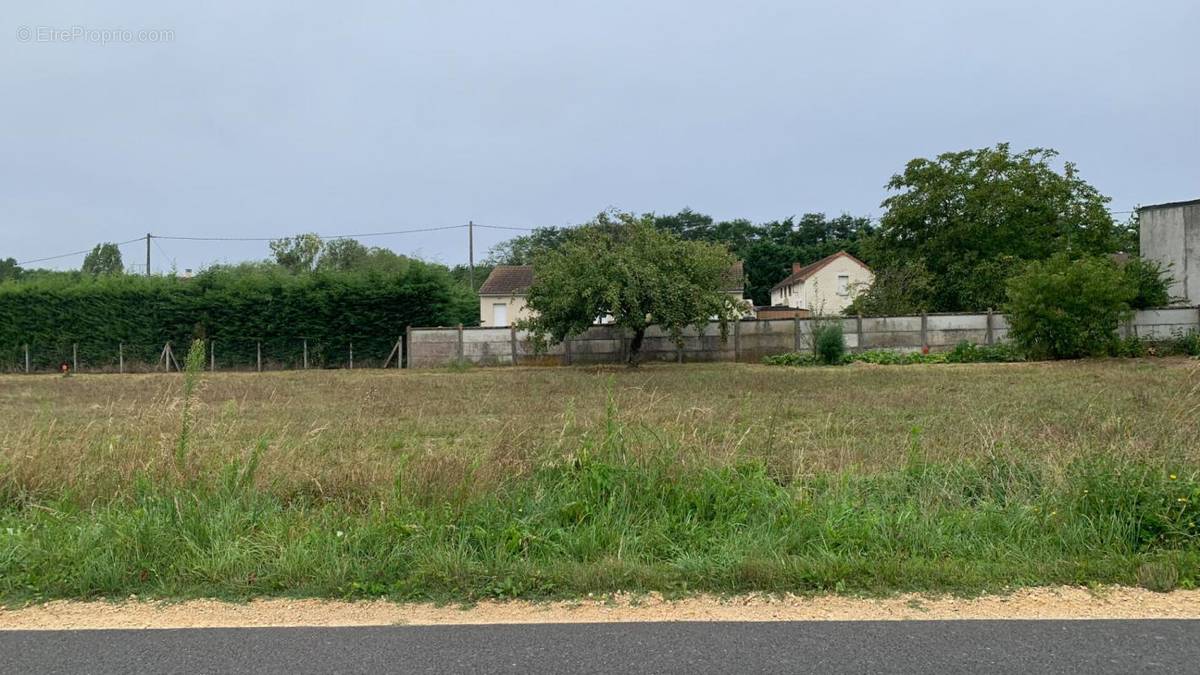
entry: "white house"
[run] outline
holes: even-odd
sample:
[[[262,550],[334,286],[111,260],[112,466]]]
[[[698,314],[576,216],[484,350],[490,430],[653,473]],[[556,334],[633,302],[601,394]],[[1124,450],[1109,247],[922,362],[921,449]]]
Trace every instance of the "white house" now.
[[[874,279],[873,273],[867,265],[845,251],[841,251],[810,264],[793,263],[793,273],[771,288],[771,303],[773,307],[788,307],[810,311],[815,314],[835,315],[841,314],[857,295],[870,286]]]
[[[480,306],[480,325],[484,327],[503,327],[530,316],[525,300],[528,289],[533,283],[534,274],[532,266],[505,266],[501,265],[494,268],[479,290]],[[738,261],[731,267],[726,275],[726,292],[733,297],[742,302],[748,313],[752,308],[751,304],[744,300],[745,275],[742,261]],[[599,323],[607,323],[606,319],[600,318]]]
[[[525,299],[526,294],[533,281],[533,266],[511,266],[499,265],[494,268],[479,289],[480,307],[480,325],[484,327],[503,327],[529,316]]]

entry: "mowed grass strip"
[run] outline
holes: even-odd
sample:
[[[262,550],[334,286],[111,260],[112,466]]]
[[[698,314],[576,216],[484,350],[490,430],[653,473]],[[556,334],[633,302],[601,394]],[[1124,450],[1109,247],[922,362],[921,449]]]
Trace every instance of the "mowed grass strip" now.
[[[0,596],[7,601],[136,594],[162,597],[288,595],[454,599],[563,596],[610,591],[975,591],[1058,583],[1135,583],[1162,588],[1195,584],[1200,384],[1195,361],[1160,360],[987,365],[786,369],[731,364],[610,369],[496,369],[461,372],[328,372],[204,375],[193,404],[186,453],[179,453],[183,385],[180,376],[0,377]]]

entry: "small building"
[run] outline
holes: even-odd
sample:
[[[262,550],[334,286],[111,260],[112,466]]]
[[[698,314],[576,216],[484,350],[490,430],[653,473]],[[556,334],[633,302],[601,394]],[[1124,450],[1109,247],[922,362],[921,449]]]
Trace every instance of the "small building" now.
[[[1182,305],[1200,304],[1200,200],[1186,201],[1145,206],[1138,209],[1140,231],[1139,236],[1140,254],[1142,258],[1159,262],[1174,280],[1170,287],[1170,293]]]
[[[480,307],[480,325],[484,327],[503,327],[531,316],[525,300],[529,287],[533,284],[534,274],[532,265],[512,266],[499,265],[495,267],[479,289]],[[744,305],[744,314],[752,313],[752,304],[744,299],[745,274],[742,261],[738,261],[729,270],[725,276],[725,291]],[[598,323],[607,323],[604,317]]]
[[[792,273],[770,289],[772,307],[788,307],[805,310],[820,315],[840,315],[857,295],[870,286],[874,279],[873,273],[867,265],[845,251],[841,251],[810,264],[794,263]]]
[[[533,267],[528,265],[518,266],[497,265],[492,271],[479,289],[480,307],[480,325],[484,327],[503,327],[529,316],[526,306],[525,296],[533,281]]]

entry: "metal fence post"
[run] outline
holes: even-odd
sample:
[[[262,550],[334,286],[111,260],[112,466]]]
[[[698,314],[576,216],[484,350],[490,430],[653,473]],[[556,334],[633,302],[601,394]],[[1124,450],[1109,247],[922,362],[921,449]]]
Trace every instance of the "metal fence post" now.
[[[262,369],[262,362],[261,345],[261,341],[256,341],[256,371],[261,373]]]
[[[303,341],[303,369],[308,369],[308,352],[307,341],[306,337]]]
[[[993,314],[993,309],[989,307],[986,316],[986,325],[985,340],[987,345],[992,345],[994,341]]]
[[[215,372],[215,340],[210,340],[209,343],[210,369],[211,372]]]
[[[72,372],[78,372],[78,354],[77,343],[73,343],[72,348]]]
[[[403,351],[405,360],[404,366],[408,368],[412,368],[411,359],[411,347],[412,343],[411,338],[411,332],[412,328],[411,325],[406,325],[404,333],[404,347]]]
[[[119,373],[122,374],[124,373],[123,342],[119,342],[118,348],[119,364]]]
[[[459,323],[457,327],[457,336],[456,357],[461,362],[464,358],[464,333],[463,324]]]
[[[865,351],[863,325],[863,318],[860,312],[856,317],[856,330],[857,340],[856,351],[860,352]]]
[[[353,371],[354,365],[353,343],[351,339],[349,342],[349,369]]]
[[[518,347],[517,342],[516,327],[510,325],[510,337],[511,355],[512,365],[516,367],[518,360]]]
[[[922,351],[927,350],[929,346],[928,341],[928,317],[926,312],[922,312],[921,317],[921,327],[920,331]]]
[[[801,348],[801,320],[798,315],[793,317],[793,329],[794,333],[793,348],[793,352],[799,352]]]
[[[25,373],[28,374],[30,373],[31,363],[29,347],[28,343],[24,344],[25,369]]]

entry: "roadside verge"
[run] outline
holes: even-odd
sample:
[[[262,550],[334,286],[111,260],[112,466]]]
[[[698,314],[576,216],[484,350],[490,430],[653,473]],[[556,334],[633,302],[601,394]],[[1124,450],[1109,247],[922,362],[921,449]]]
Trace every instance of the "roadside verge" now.
[[[1158,593],[1135,588],[1111,587],[1096,590],[1076,587],[1023,589],[1009,594],[973,598],[937,597],[909,594],[885,598],[854,598],[839,596],[740,596],[728,597],[700,596],[671,600],[655,595],[630,596],[536,603],[523,601],[485,601],[470,606],[396,603],[382,600],[354,602],[301,599],[263,599],[241,604],[205,599],[173,603],[147,602],[134,598],[119,602],[84,602],[58,601],[15,609],[0,609],[0,630],[40,630],[146,628],[349,626],[642,622],[647,621],[832,621],[865,620],[1061,619],[1200,619],[1200,589]]]

